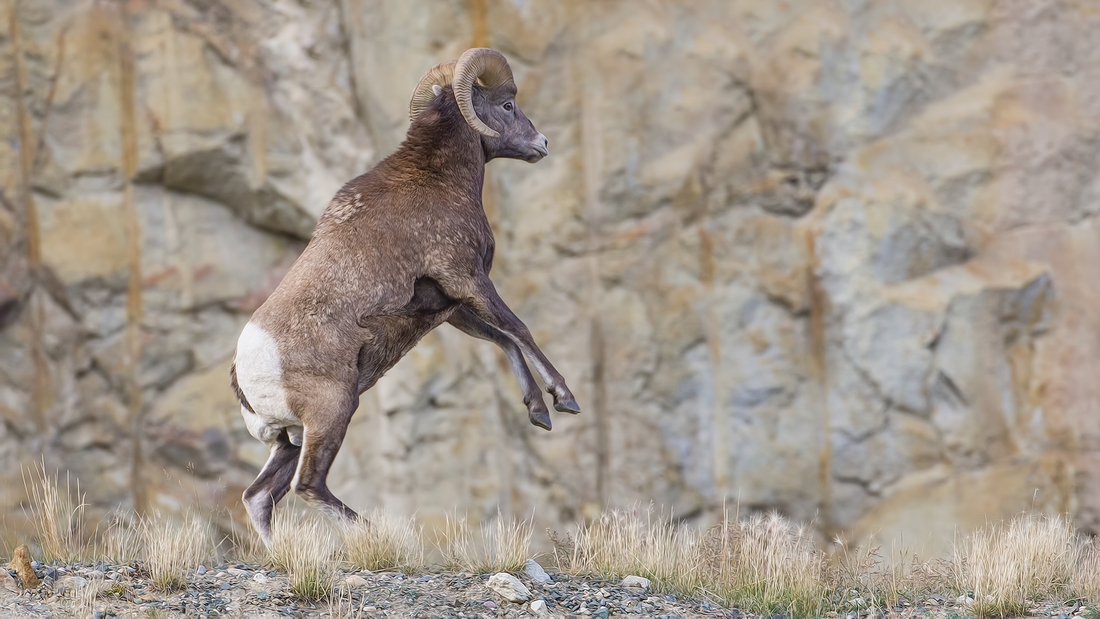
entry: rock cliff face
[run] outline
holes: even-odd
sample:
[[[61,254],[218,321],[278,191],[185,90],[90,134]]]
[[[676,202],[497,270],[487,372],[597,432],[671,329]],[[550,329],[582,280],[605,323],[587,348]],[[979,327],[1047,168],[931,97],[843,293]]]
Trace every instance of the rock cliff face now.
[[[424,70],[477,44],[495,47],[510,57],[524,110],[550,139],[552,156],[535,166],[509,161],[491,163],[484,200],[499,241],[494,280],[574,388],[585,414],[558,418],[552,434],[532,428],[501,352],[445,326],[429,336],[363,399],[331,478],[334,491],[358,509],[380,505],[419,514],[431,524],[456,507],[476,519],[534,510],[539,529],[593,515],[598,508],[656,501],[704,523],[726,505],[817,520],[822,531],[934,540],[1025,508],[1070,512],[1084,528],[1100,531],[1100,19],[1092,0],[718,0],[694,3],[472,0],[422,4],[396,0],[130,0],[118,3],[6,0],[0,44],[0,164],[5,171],[0,222],[0,495],[10,531],[20,530],[21,466],[40,460],[78,475],[97,509],[126,505],[173,511],[197,501],[239,518],[238,498],[267,454],[244,430],[226,375],[237,334],[304,246],[315,220],[337,188],[391,150],[403,138],[408,93]]]

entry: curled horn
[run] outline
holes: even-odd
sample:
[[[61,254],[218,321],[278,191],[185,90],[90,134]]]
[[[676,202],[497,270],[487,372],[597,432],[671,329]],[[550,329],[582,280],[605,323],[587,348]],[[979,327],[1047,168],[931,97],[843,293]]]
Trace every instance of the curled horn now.
[[[499,137],[499,133],[489,127],[476,115],[472,100],[472,89],[475,82],[480,82],[483,87],[492,89],[508,83],[514,84],[514,79],[507,61],[501,53],[487,48],[475,48],[466,51],[454,64],[452,86],[459,109],[469,125],[483,135],[490,137]]]
[[[442,87],[452,84],[455,69],[456,61],[436,65],[421,78],[413,92],[410,100],[409,109],[410,122],[414,120],[419,114],[425,110],[436,95],[433,87],[438,86]]]

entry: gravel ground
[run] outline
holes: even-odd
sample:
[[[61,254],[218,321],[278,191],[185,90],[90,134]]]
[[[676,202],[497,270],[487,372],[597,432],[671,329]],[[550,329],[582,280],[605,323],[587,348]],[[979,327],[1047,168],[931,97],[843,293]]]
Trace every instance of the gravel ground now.
[[[747,616],[704,600],[684,600],[618,584],[554,573],[552,583],[539,584],[521,572],[518,576],[531,592],[531,601],[542,600],[546,607],[540,610],[538,604],[508,602],[487,586],[489,575],[440,573],[412,576],[396,573],[340,572],[332,601],[313,605],[296,600],[289,592],[287,576],[255,565],[231,564],[193,570],[187,577],[188,589],[170,594],[157,593],[139,571],[129,566],[112,566],[101,563],[95,566],[37,567],[43,582],[37,589],[16,594],[0,588],[0,617],[219,617],[394,617],[447,618],[540,617],[595,617],[630,616],[672,618]]]
[[[331,601],[313,605],[296,600],[289,592],[286,576],[257,565],[233,564],[197,568],[189,573],[185,590],[169,594],[158,593],[138,569],[101,563],[67,568],[40,566],[35,568],[43,583],[36,589],[17,593],[0,586],[0,617],[158,618],[179,617],[332,617],[351,618],[386,617],[413,618],[582,617],[729,618],[754,617],[703,599],[688,600],[604,581],[551,573],[551,583],[539,584],[523,573],[516,574],[531,593],[530,602],[508,602],[488,586],[489,575],[443,573],[409,576],[399,573],[340,572]],[[967,601],[934,596],[915,607],[905,607],[875,616],[967,619]],[[1071,602],[1066,604],[1049,604],[1032,610],[1031,617],[1100,619],[1100,609]],[[825,614],[828,618],[846,619],[870,617],[870,613],[857,611]],[[778,614],[766,619],[781,619]]]

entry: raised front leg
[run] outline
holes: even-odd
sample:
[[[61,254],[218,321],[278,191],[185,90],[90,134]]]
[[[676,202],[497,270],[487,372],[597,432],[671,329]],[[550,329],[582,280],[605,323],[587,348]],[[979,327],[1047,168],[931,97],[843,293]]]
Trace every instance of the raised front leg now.
[[[534,425],[549,430],[552,426],[551,419],[537,384],[530,372],[518,346],[502,332],[483,321],[468,306],[460,305],[448,320],[450,324],[470,336],[495,343],[503,350],[524,395],[523,400],[528,409],[530,422]]]
[[[487,275],[480,275],[472,282],[465,303],[480,319],[502,332],[517,345],[526,357],[531,360],[546,385],[547,390],[554,398],[554,407],[557,411],[575,414],[580,413],[580,408],[562,376],[553,366],[534,341],[529,330],[500,297]]]

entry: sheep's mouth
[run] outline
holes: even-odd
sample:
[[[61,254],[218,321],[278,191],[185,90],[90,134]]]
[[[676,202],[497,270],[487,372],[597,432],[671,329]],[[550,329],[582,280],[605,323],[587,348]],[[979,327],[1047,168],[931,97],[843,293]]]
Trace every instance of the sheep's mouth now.
[[[549,155],[547,147],[541,144],[532,145],[531,150],[525,159],[527,162],[534,163]]]

